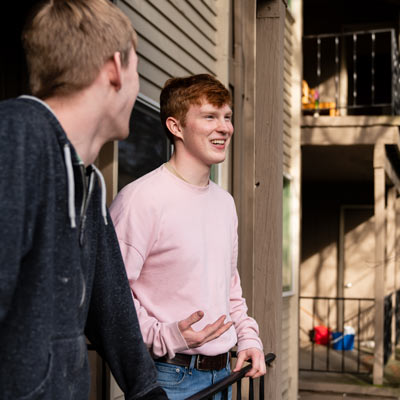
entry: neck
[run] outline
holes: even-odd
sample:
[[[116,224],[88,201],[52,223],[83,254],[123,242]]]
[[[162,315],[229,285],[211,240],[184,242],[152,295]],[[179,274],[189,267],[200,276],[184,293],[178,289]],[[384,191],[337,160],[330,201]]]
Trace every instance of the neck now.
[[[86,166],[93,163],[97,157],[101,148],[107,141],[106,136],[107,124],[103,123],[102,112],[98,102],[93,101],[93,93],[84,90],[75,95],[63,97],[54,97],[44,100],[52,109],[64,130],[68,138],[85,165]]]
[[[204,187],[208,185],[209,181],[210,171],[210,167],[203,164],[198,161],[198,160],[180,155],[179,151],[175,151],[169,161],[169,163],[175,171],[176,175],[187,182],[193,185]]]

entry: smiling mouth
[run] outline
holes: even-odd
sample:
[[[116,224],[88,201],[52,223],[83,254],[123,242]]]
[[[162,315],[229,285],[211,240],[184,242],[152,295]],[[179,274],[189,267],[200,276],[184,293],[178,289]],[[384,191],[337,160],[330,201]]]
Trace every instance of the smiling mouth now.
[[[211,140],[211,143],[215,145],[224,145],[226,141],[222,139],[217,139],[215,140]]]

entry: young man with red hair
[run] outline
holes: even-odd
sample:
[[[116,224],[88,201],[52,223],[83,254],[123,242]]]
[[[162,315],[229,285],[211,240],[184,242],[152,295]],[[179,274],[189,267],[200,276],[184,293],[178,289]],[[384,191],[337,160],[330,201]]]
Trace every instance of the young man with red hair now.
[[[237,217],[233,197],[209,179],[211,166],[223,162],[233,133],[230,93],[218,80],[206,73],[184,78],[174,78],[167,81],[160,95],[160,115],[167,135],[174,144],[174,153],[167,163],[125,187],[112,204],[111,211],[125,263],[144,340],[156,361],[158,380],[170,399],[178,400],[186,398],[230,374],[229,349],[238,344],[238,359],[235,370],[240,369],[244,361],[251,359],[253,367],[248,375],[254,378],[266,373],[262,344],[259,338],[257,323],[247,315],[247,307],[243,298],[237,267]]]

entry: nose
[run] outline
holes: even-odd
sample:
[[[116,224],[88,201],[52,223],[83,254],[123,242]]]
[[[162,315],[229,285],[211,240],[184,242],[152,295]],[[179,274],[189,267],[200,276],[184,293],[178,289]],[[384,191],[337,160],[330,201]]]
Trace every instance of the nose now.
[[[228,135],[233,133],[233,129],[232,122],[229,120],[227,120],[223,117],[219,119],[218,132],[219,132],[225,135]]]

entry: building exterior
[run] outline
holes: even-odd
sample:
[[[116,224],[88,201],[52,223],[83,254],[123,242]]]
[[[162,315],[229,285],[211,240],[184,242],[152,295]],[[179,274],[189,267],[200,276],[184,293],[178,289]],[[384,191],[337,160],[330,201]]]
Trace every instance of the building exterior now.
[[[228,160],[213,170],[213,179],[234,195],[239,218],[239,269],[250,314],[258,321],[265,351],[276,353],[275,367],[269,370],[265,378],[265,394],[267,399],[296,399],[298,387],[297,377],[298,365],[298,277],[300,254],[300,139],[302,0],[292,0],[289,5],[285,0],[114,0],[118,7],[129,16],[138,34],[140,93],[135,106],[131,123],[132,134],[125,142],[108,144],[102,151],[97,162],[107,180],[107,200],[109,204],[121,187],[166,161],[171,153],[170,145],[164,138],[158,116],[160,90],[168,77],[207,72],[215,75],[232,90],[235,134]],[[36,0],[30,0],[23,9],[2,13],[15,22],[4,46],[7,63],[0,64],[0,95],[1,99],[27,92],[27,76],[20,47],[19,36],[25,16]],[[92,371],[92,399],[110,398],[119,400],[123,396],[104,365],[94,352],[90,352]]]
[[[371,374],[374,384],[383,384],[383,367],[399,337],[395,317],[399,307],[395,297],[399,287],[398,231],[399,153],[398,63],[399,59],[398,42],[400,3],[396,1],[338,2],[328,5],[312,0],[304,0],[303,77],[303,115],[301,129],[302,163],[302,253],[300,273],[300,369]],[[353,331],[355,341],[353,350],[340,352],[333,347],[310,342],[310,330],[323,325],[338,335]]]

